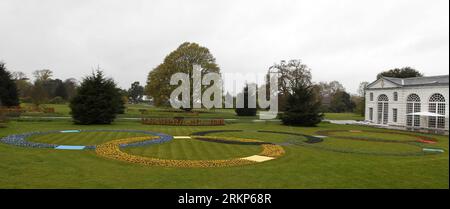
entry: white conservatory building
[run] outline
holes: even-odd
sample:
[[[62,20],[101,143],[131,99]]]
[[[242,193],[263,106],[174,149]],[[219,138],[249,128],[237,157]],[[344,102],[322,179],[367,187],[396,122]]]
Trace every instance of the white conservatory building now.
[[[410,130],[428,131],[444,133],[448,134],[449,126],[449,75],[442,76],[421,77],[413,78],[399,78],[383,77],[373,82],[366,87],[366,99],[365,120],[370,123],[395,128],[406,128]]]

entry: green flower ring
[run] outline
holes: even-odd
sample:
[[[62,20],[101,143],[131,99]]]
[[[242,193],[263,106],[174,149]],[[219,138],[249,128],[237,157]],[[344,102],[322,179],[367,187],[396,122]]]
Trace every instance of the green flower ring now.
[[[422,148],[421,151],[414,152],[396,153],[365,152],[361,151],[352,151],[341,149],[322,146],[315,147],[315,148],[325,150],[344,153],[348,153],[363,154],[385,156],[421,156],[426,155],[439,154],[445,152],[445,150],[441,148],[428,147],[426,144],[433,144],[437,142],[437,139],[427,136],[417,135],[410,133],[391,132],[387,131],[363,130],[354,131],[350,130],[326,130],[314,132],[316,134],[321,135],[324,137],[331,137],[335,139],[351,140],[381,143],[385,143],[387,144],[391,143],[402,144],[408,146],[413,146],[417,147]],[[413,137],[416,139],[408,140],[399,140],[385,139],[373,137],[351,136],[343,136],[335,135],[335,133],[343,133],[341,132],[361,133],[365,132],[370,133],[389,134],[406,136]]]
[[[348,137],[332,136],[332,132],[338,132],[349,131],[347,130],[343,130],[317,131],[315,136],[298,133],[264,130],[259,130],[256,132],[265,133],[278,134],[296,136],[300,136],[306,138],[305,140],[286,139],[283,143],[276,143],[284,146],[294,145],[299,146],[326,151],[341,153],[354,154],[368,155],[381,156],[419,156],[437,154],[444,152],[444,149],[436,148],[424,147],[422,143],[433,142],[438,142],[434,138],[406,133],[386,132],[392,134],[397,134],[410,136],[417,137],[417,140],[405,141],[390,140],[380,139],[372,139],[357,137]],[[351,150],[339,148],[334,148],[323,144],[324,138],[331,137],[336,138],[353,140],[366,141],[376,142],[391,143],[399,143],[403,144],[407,146],[414,146],[422,148],[422,151],[411,152],[395,153],[377,152],[367,151]],[[204,136],[208,134],[220,133],[237,132],[243,132],[243,130],[212,130],[208,131],[196,132],[191,135],[198,136]],[[367,131],[365,132],[383,133],[387,133],[380,131]]]

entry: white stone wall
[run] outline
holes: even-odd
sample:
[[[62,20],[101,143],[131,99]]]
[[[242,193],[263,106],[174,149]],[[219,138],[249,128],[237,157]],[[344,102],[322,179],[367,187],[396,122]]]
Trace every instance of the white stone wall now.
[[[365,120],[369,122],[369,108],[373,108],[373,123],[377,123],[378,107],[377,109],[378,97],[382,94],[388,95],[389,101],[389,110],[388,125],[406,126],[406,113],[407,97],[411,94],[416,94],[420,97],[421,101],[421,111],[429,111],[429,99],[433,94],[438,93],[444,96],[446,105],[446,120],[445,129],[449,131],[449,117],[448,119],[449,111],[449,86],[419,86],[417,87],[389,88],[366,89],[366,113]],[[421,117],[420,126],[424,128],[428,128],[428,121],[426,117]],[[394,107],[398,109],[398,119],[396,124],[393,120],[393,111]],[[398,92],[398,101],[394,101],[394,92]],[[373,101],[370,101],[370,93],[373,93]]]

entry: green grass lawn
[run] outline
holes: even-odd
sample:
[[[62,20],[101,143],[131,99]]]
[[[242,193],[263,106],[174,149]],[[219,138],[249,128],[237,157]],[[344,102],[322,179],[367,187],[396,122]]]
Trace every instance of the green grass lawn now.
[[[325,114],[324,118],[330,120],[355,120],[360,121],[364,120],[364,117],[359,114],[351,113],[325,113]]]
[[[142,147],[136,147],[124,148],[125,152],[136,155],[143,156],[154,157],[164,159],[191,160],[208,160],[240,158],[258,154],[261,150],[261,147],[257,145],[243,145],[227,144],[211,142],[201,141],[193,139],[176,139],[166,144],[149,145]]]
[[[126,104],[126,109],[124,114],[119,114],[117,118],[141,118],[142,116],[152,118],[171,118],[175,117],[196,118],[202,118],[206,119],[211,118],[237,119],[242,120],[251,120],[258,119],[258,117],[241,117],[236,115],[234,109],[213,109],[209,110],[203,109],[194,109],[192,113],[177,109],[169,108],[154,107],[149,105],[141,104]],[[22,114],[22,116],[47,117],[70,117],[70,109],[68,104],[43,104],[42,107],[47,107],[55,109],[55,113],[31,112],[27,112]],[[20,107],[30,107],[34,105],[27,103],[22,103]],[[145,110],[144,114],[142,114],[141,110]]]
[[[111,132],[82,132],[80,133],[54,133],[43,135],[35,135],[28,138],[29,141],[36,142],[51,144],[70,145],[97,145],[109,141],[116,139],[119,139],[140,136],[148,136],[144,134],[135,133]]]
[[[364,153],[380,155],[403,155],[401,154],[409,155],[413,155],[422,153],[422,147],[413,144],[393,143],[384,143],[368,141],[349,140],[332,138],[326,138],[323,143],[317,145],[317,149],[323,148],[327,149],[353,153]]]
[[[213,109],[209,110],[203,109],[194,109],[192,113],[181,110],[171,108],[157,107],[152,106],[144,104],[126,104],[126,109],[124,114],[119,114],[117,118],[139,118],[143,117],[154,118],[171,118],[175,117],[196,118],[206,119],[213,118],[234,119],[243,122],[251,121],[259,118],[254,116],[248,117],[237,116],[234,109]],[[23,113],[22,116],[43,117],[70,117],[70,109],[68,104],[43,104],[42,107],[49,107],[55,109],[55,113],[29,112]],[[325,113],[325,119],[332,120],[364,120],[364,117],[358,114],[352,113]],[[27,103],[22,103],[21,106],[24,107],[28,107],[33,106],[33,104]]]
[[[388,133],[380,133],[368,132],[364,132],[364,131],[359,133],[357,132],[345,131],[347,132],[333,132],[332,131],[331,136],[351,137],[355,137],[369,139],[393,140],[396,141],[413,141],[418,140],[418,138],[414,136],[406,135],[400,135]]]
[[[449,175],[448,136],[434,136],[439,142],[430,146],[444,149],[445,153],[441,154],[418,156],[379,156],[328,151],[309,146],[288,145],[283,147],[286,152],[284,156],[272,161],[244,166],[220,168],[175,168],[151,167],[102,158],[98,156],[91,150],[80,150],[76,151],[19,147],[0,143],[0,188],[449,188]],[[69,120],[56,120],[49,122],[24,122],[12,121],[7,124],[8,128],[0,128],[0,137],[11,134],[38,131],[77,129],[128,129],[154,131],[179,136],[185,136],[197,131],[224,129],[241,129],[245,132],[210,134],[216,136],[231,136],[256,139],[269,142],[304,141],[303,137],[276,134],[258,133],[257,130],[266,130],[281,131],[314,135],[318,130],[382,130],[368,127],[322,123],[318,126],[308,128],[283,126],[276,122],[256,123],[236,123],[214,127],[203,127],[151,126],[129,121],[118,121],[111,125],[94,125],[90,126],[74,125]],[[256,154],[260,151],[258,146],[240,145],[227,145],[218,143],[179,139],[165,144],[123,149],[124,151],[138,155],[157,157],[168,159],[216,159],[231,158]],[[420,151],[419,147],[398,143],[363,142],[329,137],[323,142],[317,145],[349,150],[377,151],[386,153]],[[33,140],[44,142],[55,142],[67,144],[97,144],[105,141],[128,136],[116,134],[109,135],[106,131],[101,138],[94,133],[80,133],[61,137],[57,134],[33,138]],[[390,135],[376,135],[376,137],[393,137]]]

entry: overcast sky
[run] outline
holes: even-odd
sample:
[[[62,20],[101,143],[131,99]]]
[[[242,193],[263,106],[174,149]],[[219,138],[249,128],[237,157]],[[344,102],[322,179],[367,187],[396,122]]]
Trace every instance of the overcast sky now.
[[[411,66],[428,75],[448,74],[449,66],[449,0],[298,0],[294,1],[232,0],[169,0],[155,1],[123,0],[119,1],[81,0],[0,0],[0,60],[6,63],[9,71],[22,71],[31,77],[31,72],[38,69],[50,69],[54,71],[54,77],[63,79],[73,77],[79,79],[88,74],[98,65],[123,88],[128,88],[133,80],[145,83],[148,72],[163,61],[164,57],[184,41],[195,42],[210,49],[223,72],[266,72],[269,66],[283,59],[300,59],[312,69],[314,82],[339,80],[349,92],[355,93],[360,81],[373,81],[378,72],[396,67]]]

